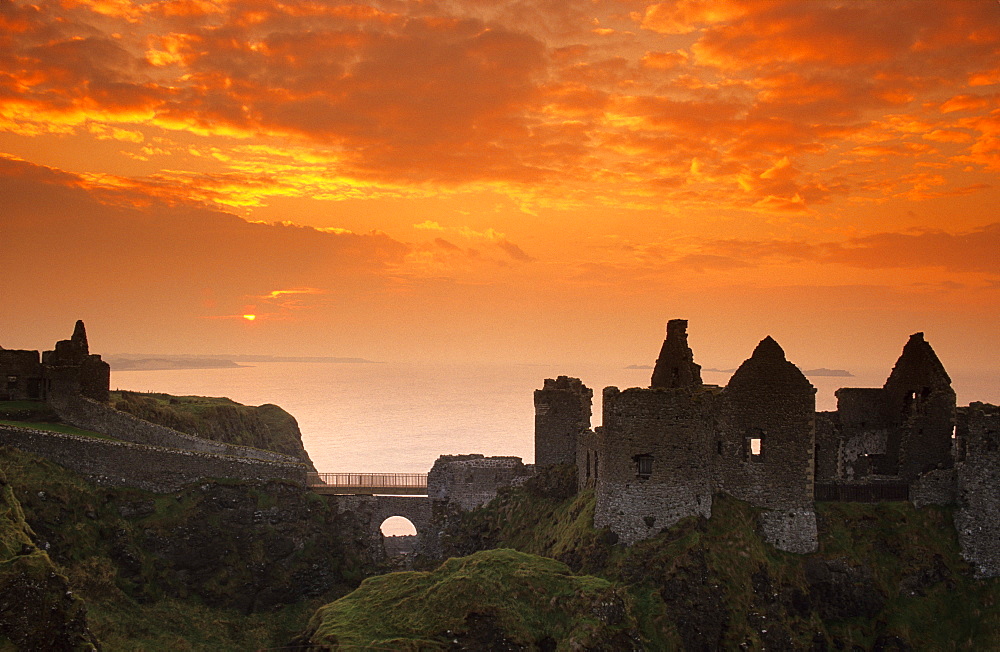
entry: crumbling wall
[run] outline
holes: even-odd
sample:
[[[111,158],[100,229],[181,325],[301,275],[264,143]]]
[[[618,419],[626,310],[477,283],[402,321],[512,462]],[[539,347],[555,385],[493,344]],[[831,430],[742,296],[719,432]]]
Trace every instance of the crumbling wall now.
[[[733,496],[769,510],[762,515],[760,526],[765,539],[777,547],[793,552],[808,552],[816,549],[818,542],[814,509],[815,421],[815,389],[796,366],[786,360],[783,349],[770,336],[760,342],[749,359],[737,369],[722,394],[716,461],[719,488]]]
[[[595,486],[596,498],[595,527],[608,527],[617,534],[621,542],[629,544],[654,535],[685,517],[693,515],[710,516],[714,488],[710,456],[713,427],[712,416],[715,400],[714,392],[685,389],[628,389],[621,391],[614,387],[607,387],[603,396],[603,424],[598,434],[599,463]]]
[[[252,481],[285,480],[305,485],[306,469],[302,463],[258,460],[210,454],[188,450],[178,450],[103,439],[0,425],[0,445],[8,445],[41,456],[69,469],[84,475],[99,484],[133,487],[155,492],[166,493],[176,491],[191,483],[213,478],[235,478]]]
[[[508,456],[486,457],[480,454],[467,455],[443,455],[436,460],[428,475],[428,496],[434,501],[446,507],[467,511],[483,505],[495,498],[500,488],[514,485],[524,481],[534,473],[534,467],[523,464],[521,458]]]
[[[839,477],[840,435],[840,424],[838,412],[816,412],[815,466],[814,471],[816,483],[828,483],[835,482]]]
[[[886,457],[889,465],[884,472],[897,474],[902,481],[911,482],[926,471],[951,467],[953,463],[951,454],[956,398],[948,375],[929,343],[925,342],[923,333],[915,333],[910,337],[884,386],[887,415],[895,427],[889,433]]]
[[[0,400],[39,400],[45,398],[45,388],[39,352],[26,350],[9,350],[0,348]]]
[[[560,375],[557,379],[545,379],[542,389],[534,391],[535,421],[535,464],[540,467],[555,464],[575,464],[579,436],[590,429],[593,391],[585,386],[579,379]]]
[[[58,341],[53,351],[47,351],[42,354],[42,362],[51,395],[73,396],[79,394],[97,401],[104,402],[109,401],[110,367],[99,355],[89,353],[89,346],[83,320],[77,320],[73,334],[69,340]]]
[[[717,455],[721,488],[736,497],[761,507],[779,509],[812,507],[813,501],[815,431],[815,389],[796,366],[787,361],[781,348],[772,338],[766,338],[756,348],[753,354],[732,376],[722,395],[722,415],[720,421],[721,454]],[[760,446],[756,454],[753,446]]]
[[[593,430],[587,430],[580,434],[577,441],[576,461],[578,490],[582,490],[594,486],[599,465],[598,442],[598,434]]]
[[[838,402],[838,418],[840,429],[840,438],[838,456],[838,479],[850,483],[868,483],[874,476],[882,474],[887,467],[886,456],[890,432],[894,425],[887,412],[887,394],[883,388],[841,388],[835,392]]]
[[[667,322],[667,333],[659,355],[656,361],[650,384],[651,388],[685,388],[698,389],[702,384],[700,373],[701,366],[694,363],[693,353],[687,343],[687,320],[675,319]]]
[[[974,403],[969,406],[966,416],[967,424],[966,459],[956,465],[958,508],[955,512],[954,518],[963,557],[975,566],[977,577],[1000,577],[1000,408],[990,404]]]

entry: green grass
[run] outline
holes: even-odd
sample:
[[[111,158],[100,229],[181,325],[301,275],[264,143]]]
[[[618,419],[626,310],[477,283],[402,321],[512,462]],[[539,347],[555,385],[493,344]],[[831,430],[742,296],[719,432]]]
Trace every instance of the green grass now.
[[[8,511],[17,510],[17,523],[31,524],[36,540],[46,542],[52,571],[67,577],[73,594],[86,601],[90,628],[105,650],[248,650],[280,647],[302,631],[317,608],[354,588],[367,567],[357,552],[337,539],[343,527],[328,502],[296,486],[273,483],[263,486],[236,483],[202,483],[172,494],[156,494],[135,489],[96,486],[40,457],[0,446],[0,499],[4,489],[14,498]],[[334,586],[292,599],[281,597],[318,574],[334,578]],[[276,525],[253,521],[254,510],[271,508],[291,515]],[[0,536],[0,556],[5,549],[19,551],[25,539]],[[268,590],[285,591],[252,614],[247,612]],[[180,569],[189,557],[203,556],[203,562]],[[0,500],[0,535],[3,531],[4,502]]]
[[[309,458],[301,443],[301,436],[294,418],[279,407],[271,405],[246,406],[222,397],[178,396],[160,393],[142,393],[126,391],[114,391],[110,396],[111,406],[145,420],[189,434],[226,443],[273,451],[304,459]]]
[[[46,431],[90,437],[117,441],[117,439],[104,434],[93,431],[81,429],[76,427],[61,423],[39,422],[17,421],[0,419],[0,424]]]
[[[533,649],[548,639],[561,644],[560,649],[592,649],[619,639],[634,623],[612,583],[601,578],[574,575],[567,566],[553,560],[507,549],[480,552],[467,557],[450,559],[432,572],[416,571],[390,574],[367,579],[355,592],[319,610],[311,622],[314,643],[341,646],[345,649],[447,650],[454,640],[470,638],[484,646],[483,631],[493,628],[505,641]],[[601,605],[610,605],[611,617],[602,616]],[[487,626],[478,625],[476,618],[486,618]]]

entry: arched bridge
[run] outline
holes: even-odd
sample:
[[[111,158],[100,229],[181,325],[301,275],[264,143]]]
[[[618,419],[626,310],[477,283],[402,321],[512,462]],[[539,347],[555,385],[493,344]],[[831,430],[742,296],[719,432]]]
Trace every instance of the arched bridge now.
[[[367,520],[369,533],[377,549],[381,548],[382,535],[380,527],[387,518],[394,516],[402,516],[411,522],[416,529],[418,540],[424,538],[431,521],[431,501],[427,494],[427,474],[407,473],[309,473],[307,482],[310,489],[321,495],[336,496],[338,510],[354,512],[358,517]]]

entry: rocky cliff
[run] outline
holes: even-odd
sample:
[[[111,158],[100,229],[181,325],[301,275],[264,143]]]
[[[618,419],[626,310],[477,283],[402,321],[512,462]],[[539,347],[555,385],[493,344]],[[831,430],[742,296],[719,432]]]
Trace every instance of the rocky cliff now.
[[[338,514],[324,499],[299,486],[278,482],[255,484],[235,482],[201,483],[172,494],[156,494],[133,489],[95,486],[57,465],[10,448],[0,448],[0,466],[6,479],[0,491],[0,650],[10,641],[17,649],[84,649],[98,640],[104,649],[193,649],[244,650],[282,644],[300,629],[314,608],[349,591],[374,570],[365,556],[359,530],[349,514]]]
[[[221,442],[273,451],[301,459],[312,472],[316,470],[302,443],[301,433],[294,417],[276,405],[246,406],[224,398],[177,396],[159,393],[141,393],[122,391],[111,393],[111,404],[118,410],[129,413],[147,421],[193,435]]]

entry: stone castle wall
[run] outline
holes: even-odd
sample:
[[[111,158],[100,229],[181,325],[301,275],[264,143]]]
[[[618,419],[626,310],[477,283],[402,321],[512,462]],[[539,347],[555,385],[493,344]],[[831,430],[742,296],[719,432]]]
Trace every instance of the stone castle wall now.
[[[715,397],[711,392],[694,393],[687,389],[629,389],[622,391],[610,386],[603,391],[603,426],[599,429],[597,450],[600,455],[595,484],[596,500],[594,527],[612,529],[623,543],[630,544],[653,535],[690,515],[710,516],[714,488],[710,463],[711,415]]]
[[[100,484],[132,487],[160,493],[177,491],[188,484],[212,478],[236,478],[249,481],[285,480],[305,485],[306,467],[300,463],[270,461],[218,455],[190,450],[181,450],[103,439],[0,425],[0,445],[8,445],[42,457],[83,475]]]
[[[954,519],[964,558],[975,566],[977,576],[992,577],[1000,576],[1000,477],[1000,407],[979,403],[972,403],[965,414],[966,459],[956,465],[958,508],[955,513]]]
[[[593,391],[585,386],[579,379],[560,376],[556,379],[545,379],[542,389],[534,391],[535,421],[535,464],[540,467],[555,464],[572,464],[576,462],[578,438],[590,428]]]
[[[39,352],[27,350],[9,350],[0,348],[0,400],[37,400],[45,397],[45,389]]]
[[[103,433],[124,441],[139,444],[260,460],[297,463],[298,459],[271,451],[229,444],[201,438],[152,423],[84,397],[83,396],[53,396],[49,402],[64,421],[79,428]]]
[[[515,485],[524,481],[534,473],[534,467],[523,464],[520,457],[485,457],[479,453],[468,455],[443,455],[437,459],[428,475],[428,495],[432,501],[465,511],[484,505],[495,498],[500,488]]]
[[[768,338],[760,343],[751,357],[736,371],[722,394],[719,433],[722,445],[716,457],[720,489],[738,498],[760,507],[776,509],[812,508],[814,496],[815,389],[797,368],[785,359],[783,351],[772,339]],[[752,446],[759,446],[755,455]]]

